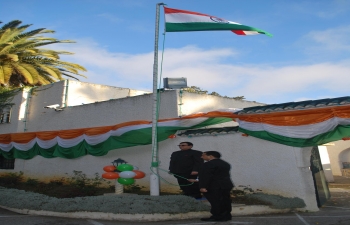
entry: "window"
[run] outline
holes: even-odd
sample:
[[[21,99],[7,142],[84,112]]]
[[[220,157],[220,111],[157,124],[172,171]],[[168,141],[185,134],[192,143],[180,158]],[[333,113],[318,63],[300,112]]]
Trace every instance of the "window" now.
[[[14,165],[15,159],[7,159],[2,156],[0,156],[0,169],[14,169]]]
[[[342,162],[343,166],[343,169],[349,169],[350,167],[350,162]]]
[[[10,123],[11,112],[11,108],[10,106],[8,106],[6,107],[2,108],[4,109],[0,109],[0,124],[5,123]]]

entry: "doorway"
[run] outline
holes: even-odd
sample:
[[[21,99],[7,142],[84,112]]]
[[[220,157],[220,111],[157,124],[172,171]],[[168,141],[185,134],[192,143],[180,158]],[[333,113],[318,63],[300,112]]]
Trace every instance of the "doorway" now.
[[[331,197],[328,185],[322,165],[322,164],[319,152],[318,146],[314,146],[312,149],[311,153],[310,162],[310,168],[312,172],[313,179],[315,188],[317,204],[319,208],[320,207]]]

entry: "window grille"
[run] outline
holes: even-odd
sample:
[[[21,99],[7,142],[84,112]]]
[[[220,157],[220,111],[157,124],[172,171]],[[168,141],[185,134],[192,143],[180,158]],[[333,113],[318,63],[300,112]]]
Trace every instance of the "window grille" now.
[[[14,169],[14,167],[15,159],[7,159],[2,156],[0,156],[0,169]]]
[[[4,109],[0,110],[0,121],[1,125],[3,123],[10,123],[11,113],[11,107],[5,107]]]

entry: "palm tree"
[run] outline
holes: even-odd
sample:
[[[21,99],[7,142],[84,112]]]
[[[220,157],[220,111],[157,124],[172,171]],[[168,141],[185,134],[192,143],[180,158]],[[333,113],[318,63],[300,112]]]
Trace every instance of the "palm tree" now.
[[[67,40],[58,40],[54,38],[45,37],[41,34],[54,33],[54,31],[41,28],[26,32],[25,31],[30,25],[25,25],[19,26],[22,22],[18,20],[14,20],[0,27],[0,85],[3,86],[13,87],[26,86],[38,86],[47,84],[61,80],[63,80],[62,76],[64,76],[76,79],[76,76],[86,76],[79,74],[79,71],[86,71],[86,69],[78,64],[62,61],[60,59],[59,54],[74,54],[66,51],[58,51],[41,48],[43,46],[58,43],[74,43],[73,41]]]

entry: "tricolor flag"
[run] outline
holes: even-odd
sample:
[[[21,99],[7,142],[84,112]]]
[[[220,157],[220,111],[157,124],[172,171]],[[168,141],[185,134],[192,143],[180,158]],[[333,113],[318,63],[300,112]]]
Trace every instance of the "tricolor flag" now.
[[[230,30],[238,35],[246,35],[265,34],[269,36],[273,36],[271,34],[265,31],[259,29],[223,19],[213,16],[205,14],[183,10],[175,9],[164,7],[166,27],[166,32],[173,32],[196,31],[200,31],[223,30]]]

